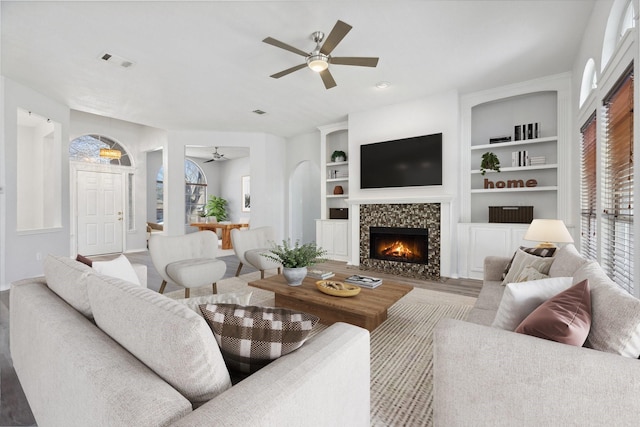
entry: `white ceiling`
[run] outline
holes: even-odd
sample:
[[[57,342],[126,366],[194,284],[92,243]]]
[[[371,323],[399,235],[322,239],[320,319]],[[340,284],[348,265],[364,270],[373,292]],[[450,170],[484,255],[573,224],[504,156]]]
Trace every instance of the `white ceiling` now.
[[[412,100],[453,89],[462,93],[513,83],[570,70],[595,0],[559,0],[437,1],[433,0],[329,1],[147,1],[101,2],[93,1],[1,1],[2,74],[78,110],[170,130],[191,129],[269,133],[285,137],[313,131],[318,126],[344,120],[349,113]],[[319,76],[307,68],[276,80],[268,76],[303,62],[305,58],[262,42],[267,35],[307,52],[315,46],[308,36],[317,29],[328,33],[339,18],[354,27],[333,52],[334,56],[379,56],[377,68],[332,65],[330,69],[338,86],[326,91]],[[105,51],[136,63],[126,70],[98,59]],[[378,81],[389,81],[391,86],[383,91],[374,87]],[[256,108],[268,112],[262,116],[251,112]]]

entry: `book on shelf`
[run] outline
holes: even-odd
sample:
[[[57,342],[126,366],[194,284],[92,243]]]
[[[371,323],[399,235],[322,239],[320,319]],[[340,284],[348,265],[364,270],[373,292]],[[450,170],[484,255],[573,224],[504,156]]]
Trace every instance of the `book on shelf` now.
[[[333,272],[324,270],[314,269],[310,269],[307,273],[307,277],[323,280],[324,280],[332,277],[336,275]]]
[[[376,288],[382,284],[382,279],[368,276],[358,275],[353,275],[346,278],[345,281],[346,282],[357,285],[362,287],[371,288]]]

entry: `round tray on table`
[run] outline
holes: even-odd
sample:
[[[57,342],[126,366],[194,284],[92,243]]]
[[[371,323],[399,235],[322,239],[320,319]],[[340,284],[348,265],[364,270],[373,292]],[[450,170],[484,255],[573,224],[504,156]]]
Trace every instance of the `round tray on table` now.
[[[329,280],[321,280],[316,282],[316,287],[322,292],[329,295],[341,297],[349,297],[357,295],[360,292],[361,288],[355,285],[347,283],[337,281]]]

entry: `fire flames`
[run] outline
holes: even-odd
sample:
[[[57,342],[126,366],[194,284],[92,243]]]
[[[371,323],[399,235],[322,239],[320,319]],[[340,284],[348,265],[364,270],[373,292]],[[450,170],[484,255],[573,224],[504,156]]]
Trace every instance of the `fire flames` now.
[[[380,252],[383,256],[396,258],[409,259],[416,255],[416,254],[401,241],[395,241],[394,243],[380,250]]]

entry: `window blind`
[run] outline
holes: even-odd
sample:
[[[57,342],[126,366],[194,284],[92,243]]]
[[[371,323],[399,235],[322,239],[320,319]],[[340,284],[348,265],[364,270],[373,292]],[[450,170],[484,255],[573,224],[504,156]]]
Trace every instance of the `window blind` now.
[[[592,259],[597,259],[597,232],[596,203],[597,197],[596,164],[596,146],[597,136],[596,115],[595,111],[581,128],[581,254],[587,258]]]
[[[604,100],[606,123],[605,145],[603,154],[605,166],[602,197],[603,209],[601,228],[602,246],[603,251],[602,265],[610,278],[627,291],[633,294],[633,255],[634,251],[633,230],[633,182],[634,178],[633,163],[633,75],[631,67],[616,86]]]

